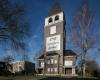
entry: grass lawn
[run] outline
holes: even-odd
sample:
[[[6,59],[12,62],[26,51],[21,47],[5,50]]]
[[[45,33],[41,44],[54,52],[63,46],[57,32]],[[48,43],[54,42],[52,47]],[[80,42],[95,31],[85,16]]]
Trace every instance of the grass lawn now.
[[[0,76],[0,80],[39,80],[45,77],[42,76],[37,76],[39,77],[35,76],[7,76],[9,77]]]
[[[36,76],[18,76],[12,77],[10,76],[6,77],[0,76],[0,80],[100,80],[100,79],[90,78],[83,78],[85,79],[79,78],[73,78],[59,77],[50,77]]]

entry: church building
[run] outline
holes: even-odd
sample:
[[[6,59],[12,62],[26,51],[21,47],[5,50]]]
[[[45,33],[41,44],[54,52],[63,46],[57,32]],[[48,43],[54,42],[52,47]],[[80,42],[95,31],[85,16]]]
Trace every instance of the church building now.
[[[39,56],[38,59],[38,74],[44,75],[42,74],[49,75],[66,75],[75,76],[76,74],[76,53],[71,50],[65,50],[65,42],[66,40],[64,39],[68,39],[66,37],[65,30],[65,26],[66,20],[65,22],[65,17],[64,13],[59,6],[60,5],[55,4],[52,8],[48,14],[45,18],[44,33],[44,46],[45,44],[44,49],[45,47],[44,53]]]

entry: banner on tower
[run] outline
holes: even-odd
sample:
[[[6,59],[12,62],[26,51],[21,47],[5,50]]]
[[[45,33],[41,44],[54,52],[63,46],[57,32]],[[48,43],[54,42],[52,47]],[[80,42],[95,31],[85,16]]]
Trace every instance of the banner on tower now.
[[[56,36],[47,37],[46,40],[46,50],[47,52],[51,51],[55,51],[60,50],[60,35],[54,35]]]

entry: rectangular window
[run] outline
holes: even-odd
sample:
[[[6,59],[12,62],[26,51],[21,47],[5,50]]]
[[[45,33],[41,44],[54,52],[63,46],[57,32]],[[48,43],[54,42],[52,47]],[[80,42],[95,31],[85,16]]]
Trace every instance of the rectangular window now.
[[[51,59],[51,63],[52,65],[54,60],[52,59]]]
[[[47,71],[50,72],[50,68],[48,68]]]
[[[73,61],[69,61],[65,60],[64,63],[65,66],[72,66]]]
[[[44,62],[41,62],[41,67],[44,67]]]
[[[50,34],[55,34],[56,32],[56,26],[52,26],[51,28],[50,26]]]
[[[48,60],[47,63],[50,64],[50,60]]]
[[[54,68],[54,72],[57,72],[57,68]]]
[[[53,68],[51,68],[51,72],[53,72]]]
[[[57,60],[54,60],[54,63],[57,64]]]

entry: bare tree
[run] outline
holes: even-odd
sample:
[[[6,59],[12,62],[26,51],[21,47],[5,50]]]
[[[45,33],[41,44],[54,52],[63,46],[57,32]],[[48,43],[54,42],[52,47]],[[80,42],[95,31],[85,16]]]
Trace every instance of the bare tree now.
[[[26,42],[25,41],[27,37],[29,34],[29,26],[27,22],[25,20],[25,15],[24,17],[25,9],[23,5],[20,4],[22,3],[18,3],[14,0],[13,1],[11,0],[0,0],[0,44],[2,44],[4,48],[5,46],[7,47],[11,47],[11,49],[13,49],[17,51],[21,49],[23,49],[24,51],[26,44]]]
[[[13,60],[14,62],[14,57],[9,55],[8,55],[4,57],[3,56],[2,61],[4,61],[6,64],[6,71],[10,71],[11,72],[13,68],[11,64],[10,64]]]
[[[38,58],[43,55],[44,55],[45,51],[44,48],[40,48],[42,49],[38,49],[40,50],[36,52],[34,57],[33,58],[33,59],[36,63],[36,67],[40,66],[39,65],[38,62]]]
[[[74,17],[74,19],[72,29],[72,37],[74,41],[75,45],[81,49],[81,54],[82,66],[81,70],[82,68],[82,75],[85,76],[85,63],[86,55],[89,49],[93,47],[96,39],[96,36],[94,36],[93,31],[93,26],[95,18],[95,14],[91,12],[89,8],[87,3],[84,3],[81,7],[79,11],[78,11]]]
[[[21,60],[25,61],[29,61],[29,57],[27,53],[23,53],[22,55],[22,59]]]
[[[88,75],[92,76],[97,77],[98,74],[97,74],[99,69],[99,68],[98,64],[96,60],[86,60],[86,73],[88,77]],[[96,71],[97,73],[95,73]]]
[[[96,60],[95,59],[89,60],[88,58],[85,62],[86,66],[86,76],[91,76],[98,77],[95,75],[99,75],[94,73],[96,72],[99,73],[97,71],[99,70],[99,66]],[[81,70],[79,68],[78,73],[81,74]],[[80,63],[79,61],[78,66],[81,66],[81,62]]]
[[[36,61],[38,57],[41,57],[39,56],[44,55],[45,51],[44,48],[40,48],[42,49],[39,49],[39,51],[37,51],[34,58],[32,58]]]

